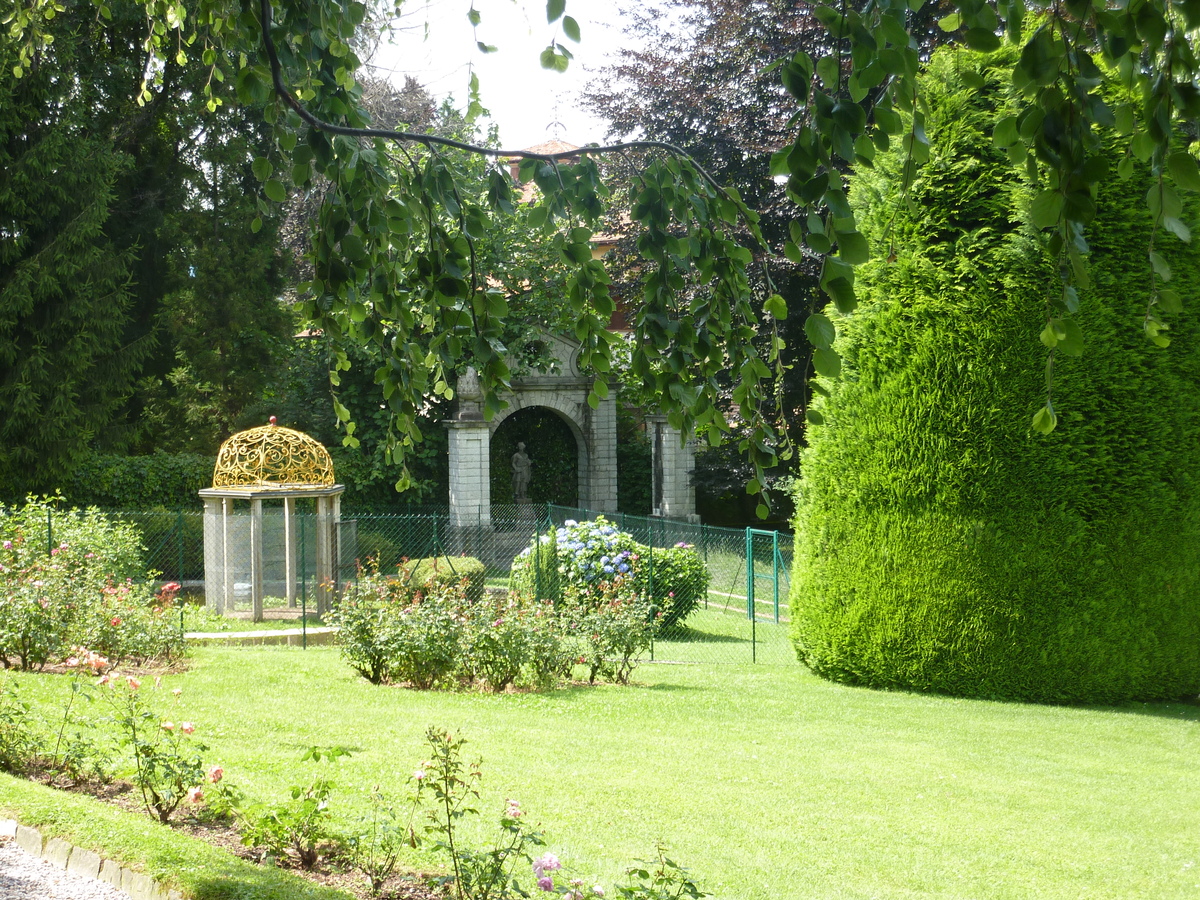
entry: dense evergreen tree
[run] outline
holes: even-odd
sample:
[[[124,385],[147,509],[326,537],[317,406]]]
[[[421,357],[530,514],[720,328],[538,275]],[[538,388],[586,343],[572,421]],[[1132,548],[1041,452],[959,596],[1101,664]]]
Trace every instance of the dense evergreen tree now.
[[[117,407],[131,394],[138,367],[148,348],[126,341],[132,306],[130,283],[133,254],[113,243],[107,233],[111,206],[126,160],[103,138],[89,129],[90,97],[49,65],[37,67],[20,80],[13,77],[14,55],[0,43],[0,495],[12,496],[25,488],[48,488],[64,476],[87,444],[107,427]],[[54,48],[59,60],[74,66],[77,49],[66,39]]]
[[[1200,353],[1200,324],[1186,319],[1171,345],[1151,355],[1129,321],[1145,315],[1147,274],[1142,267],[1153,221],[1137,204],[1152,183],[1144,168],[1130,165],[1125,180],[1112,173],[1100,184],[1091,233],[1091,287],[1078,292],[1075,327],[1049,312],[1044,291],[1058,278],[1057,264],[1029,220],[1036,214],[1036,189],[991,138],[995,123],[1021,110],[1001,75],[1012,58],[959,52],[937,55],[925,80],[931,143],[929,162],[907,175],[902,152],[880,154],[873,172],[857,175],[852,196],[877,259],[862,268],[860,309],[839,323],[845,370],[816,408],[823,424],[810,427],[798,507],[792,605],[796,646],[802,659],[820,674],[857,683],[1010,699],[1101,701],[1182,697],[1200,689]],[[1054,402],[1068,412],[1068,425],[1045,437],[1030,430],[1030,417],[1044,399],[1035,321],[1039,309],[1050,315],[1042,340],[1055,350]],[[1200,292],[1200,248],[1175,242],[1162,248],[1181,297]]]

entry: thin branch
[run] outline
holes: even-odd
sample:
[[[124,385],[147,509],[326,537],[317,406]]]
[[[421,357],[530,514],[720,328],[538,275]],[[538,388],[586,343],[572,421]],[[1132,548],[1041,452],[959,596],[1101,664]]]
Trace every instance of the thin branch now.
[[[260,0],[261,23],[264,45],[270,63],[274,87],[278,96],[308,124],[315,129],[337,135],[417,142],[432,148],[436,144],[490,157],[532,159],[550,162],[583,155],[615,153],[635,149],[655,149],[664,150],[687,160],[713,188],[728,198],[728,194],[709,172],[684,150],[670,143],[658,141],[634,141],[602,146],[589,146],[549,154],[537,153],[526,150],[506,150],[485,147],[435,135],[380,129],[357,128],[326,122],[307,110],[292,94],[284,84],[281,64],[274,44],[270,37],[272,21],[271,0]]]

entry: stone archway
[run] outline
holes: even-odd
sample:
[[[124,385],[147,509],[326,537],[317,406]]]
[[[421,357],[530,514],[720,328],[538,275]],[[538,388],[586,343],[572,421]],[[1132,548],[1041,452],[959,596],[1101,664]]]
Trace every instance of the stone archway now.
[[[491,439],[500,425],[523,408],[540,407],[556,411],[577,437],[579,468],[578,507],[598,512],[617,512],[616,412],[617,382],[609,381],[609,396],[594,409],[587,402],[593,379],[578,369],[578,344],[568,338],[546,334],[544,340],[557,365],[552,373],[513,378],[513,393],[506,398],[509,405],[487,423],[482,414],[482,398],[474,371],[469,369],[459,380],[455,416],[445,424],[449,430],[449,499],[452,524],[460,528],[492,527],[491,468]],[[646,417],[653,450],[654,492],[653,515],[695,521],[695,492],[691,483],[695,446],[658,414]]]
[[[516,505],[519,499],[514,495],[511,459],[518,449],[518,442],[525,444],[525,451],[531,462],[531,476],[527,491],[528,500],[534,504],[551,503],[571,507],[579,506],[580,487],[587,469],[587,446],[582,433],[577,426],[557,410],[548,407],[525,406],[506,415],[491,430],[490,449],[490,493],[495,519],[501,507]]]
[[[458,380],[456,415],[446,423],[449,430],[449,489],[450,511],[453,524],[460,527],[491,526],[492,519],[490,440],[502,423],[521,409],[540,407],[557,411],[577,437],[579,468],[578,506],[602,512],[616,512],[617,502],[616,455],[616,382],[609,384],[609,396],[594,409],[586,402],[593,380],[578,370],[578,344],[566,338],[548,335],[543,339],[557,364],[553,372],[513,378],[513,393],[506,398],[509,405],[488,422],[483,419],[480,393],[474,372],[470,370]]]

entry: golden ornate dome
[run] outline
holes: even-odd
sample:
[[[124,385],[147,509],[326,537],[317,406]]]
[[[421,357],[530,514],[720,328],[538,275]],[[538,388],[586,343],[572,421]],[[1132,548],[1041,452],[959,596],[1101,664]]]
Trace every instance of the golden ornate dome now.
[[[292,429],[276,426],[272,417],[270,425],[250,429],[231,436],[220,448],[214,470],[213,487],[331,486],[335,483],[332,461],[326,448],[310,436]]]

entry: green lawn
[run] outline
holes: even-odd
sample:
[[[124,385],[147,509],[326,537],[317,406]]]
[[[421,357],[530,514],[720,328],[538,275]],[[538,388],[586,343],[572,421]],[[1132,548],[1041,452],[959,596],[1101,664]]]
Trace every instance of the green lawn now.
[[[826,683],[793,665],[652,664],[638,670],[634,687],[576,688],[543,695],[426,694],[367,685],[340,661],[336,649],[197,649],[191,672],[165,679],[163,688],[183,687],[183,707],[175,716],[195,721],[227,775],[253,797],[280,799],[302,770],[296,759],[304,746],[344,744],[360,751],[337,765],[343,811],[357,803],[373,783],[399,787],[424,755],[423,732],[437,724],[468,736],[470,755],[484,758],[484,809],[498,811],[507,797],[518,798],[548,833],[551,848],[584,876],[612,885],[624,864],[665,842],[705,889],[723,898],[1127,898],[1194,898],[1200,895],[1200,707],[1188,704],[1133,705],[1119,709],[1043,707],[869,691]],[[62,677],[21,676],[30,693],[44,699],[66,692]],[[700,641],[659,644],[656,658],[681,657]],[[0,780],[0,808],[20,807],[8,782]],[[702,631],[719,637],[710,608]]]

